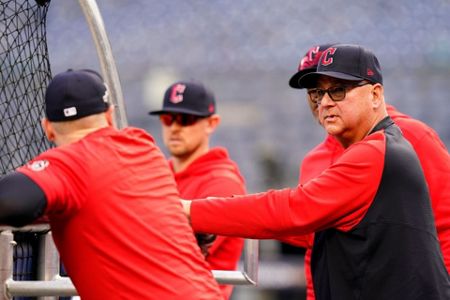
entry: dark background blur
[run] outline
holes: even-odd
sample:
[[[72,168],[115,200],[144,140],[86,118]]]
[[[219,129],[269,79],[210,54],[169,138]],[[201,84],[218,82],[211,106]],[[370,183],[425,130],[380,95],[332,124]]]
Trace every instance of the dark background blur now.
[[[213,144],[227,147],[231,155],[240,166],[250,192],[256,192],[271,188],[297,185],[299,163],[304,155],[324,138],[324,131],[313,121],[306,102],[304,91],[292,89],[288,86],[288,80],[296,71],[301,56],[314,44],[335,42],[360,44],[371,49],[378,56],[383,70],[386,100],[401,111],[429,124],[437,131],[448,148],[450,141],[450,0],[353,1],[269,0],[190,0],[97,0],[107,30],[121,80],[129,124],[147,129],[162,147],[159,121],[146,112],[160,107],[164,90],[173,82],[180,79],[196,79],[202,81],[214,91],[218,102],[218,111],[224,120],[213,138]],[[51,67],[53,74],[72,68],[89,68],[100,69],[95,48],[85,19],[76,0],[53,0],[49,9],[47,27]],[[302,299],[301,291],[295,296],[282,294],[274,288],[295,286],[302,281],[301,260],[299,255],[283,256],[281,244],[265,240],[261,245],[260,287],[238,287],[233,299],[277,299]],[[283,265],[275,264],[287,261],[286,256],[294,260]]]

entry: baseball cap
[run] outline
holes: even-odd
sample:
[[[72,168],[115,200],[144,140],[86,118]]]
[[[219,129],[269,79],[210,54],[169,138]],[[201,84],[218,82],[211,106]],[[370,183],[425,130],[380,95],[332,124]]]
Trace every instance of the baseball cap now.
[[[372,83],[378,83],[382,84],[382,78],[381,69],[377,58],[370,50],[358,45],[342,44],[338,44],[330,47],[323,52],[319,60],[317,71],[308,73],[302,76],[299,80],[299,85],[306,87],[312,87],[315,83],[315,81],[319,75],[324,75],[335,78],[352,81],[357,81],[366,80]]]
[[[215,99],[213,93],[207,89],[204,85],[198,82],[188,81],[180,81],[171,85],[165,92],[163,102],[163,106],[161,110],[153,111],[149,112],[150,115],[157,115],[167,113],[181,113],[199,116],[209,116],[215,113],[216,107]]]
[[[316,71],[320,56],[325,50],[334,44],[323,44],[321,45],[317,45],[310,48],[301,59],[298,68],[298,72],[292,76],[289,82],[290,87],[298,89],[305,88],[299,84],[299,79],[304,75],[308,73]]]
[[[45,108],[46,116],[49,121],[56,122],[74,120],[91,115],[106,111],[110,106],[107,87],[100,74],[95,71],[88,69],[74,70],[71,69],[56,75],[51,81],[47,88],[45,96]]]

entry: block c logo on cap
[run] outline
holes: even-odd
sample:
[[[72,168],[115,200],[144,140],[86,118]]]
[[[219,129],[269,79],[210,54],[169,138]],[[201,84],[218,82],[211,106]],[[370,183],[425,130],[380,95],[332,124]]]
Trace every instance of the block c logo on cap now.
[[[336,51],[336,48],[331,47],[331,48],[326,49],[323,53],[321,57],[321,65],[323,66],[327,66],[333,63],[333,56]]]
[[[316,46],[316,47],[311,48],[305,56],[301,59],[300,64],[298,69],[300,70],[304,70],[304,69],[316,67],[316,66],[320,57],[321,52],[320,51],[320,46]]]
[[[182,84],[177,84],[173,86],[171,92],[169,99],[169,101],[175,104],[183,101],[183,94],[186,88],[186,86]]]

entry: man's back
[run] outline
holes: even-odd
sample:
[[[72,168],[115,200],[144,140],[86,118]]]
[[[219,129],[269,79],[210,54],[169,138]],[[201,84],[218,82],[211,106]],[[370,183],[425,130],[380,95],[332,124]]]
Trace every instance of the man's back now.
[[[222,299],[219,290],[197,246],[191,229],[181,209],[175,183],[160,150],[155,146],[152,138],[140,130],[130,129],[120,132],[110,128],[96,131],[77,143],[53,149],[37,158],[37,162],[19,170],[33,179],[45,192],[48,202],[46,213],[49,218],[54,238],[64,264],[80,295],[85,299],[110,299],[114,297],[132,299]],[[38,171],[35,167],[45,161],[46,168]]]

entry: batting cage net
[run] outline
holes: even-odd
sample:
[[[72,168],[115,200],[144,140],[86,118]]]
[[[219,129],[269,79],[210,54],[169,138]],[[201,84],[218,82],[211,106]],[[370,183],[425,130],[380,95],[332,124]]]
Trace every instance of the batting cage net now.
[[[2,0],[0,4],[0,56],[1,76],[0,99],[0,166],[2,175],[11,171],[51,146],[46,140],[40,125],[44,109],[43,101],[46,86],[51,77],[46,38],[46,17],[50,1],[12,0]],[[17,244],[14,248],[14,265],[13,280],[29,280],[36,279],[39,233],[30,232],[14,233],[14,238]],[[14,299],[35,299],[33,298],[15,297]]]
[[[42,1],[12,0],[8,1],[2,0],[1,4],[0,25],[0,63],[1,69],[0,112],[0,164],[2,175],[13,170],[50,146],[45,138],[40,125],[40,119],[43,114],[43,99],[46,85],[51,77],[46,40],[46,28],[45,24],[48,7],[48,2]]]

